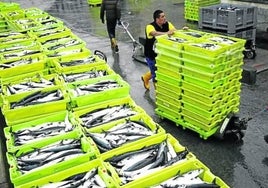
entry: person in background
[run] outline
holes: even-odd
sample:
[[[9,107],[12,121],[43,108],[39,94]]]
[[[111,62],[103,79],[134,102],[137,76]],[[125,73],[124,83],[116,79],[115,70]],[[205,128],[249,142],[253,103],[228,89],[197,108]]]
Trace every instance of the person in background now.
[[[146,39],[144,47],[144,53],[148,67],[149,67],[150,71],[146,72],[145,74],[141,76],[145,89],[148,90],[150,89],[150,85],[149,80],[153,79],[152,80],[155,87],[156,79],[156,73],[155,75],[156,68],[155,64],[156,64],[155,58],[157,55],[154,51],[154,45],[156,38],[154,37],[166,34],[169,35],[173,35],[176,30],[176,29],[172,23],[167,21],[165,14],[162,10],[156,10],[153,14],[153,22],[147,25],[145,29],[145,33]],[[188,27],[184,27],[183,29],[188,29]]]
[[[115,31],[117,23],[120,24],[121,24],[121,20],[120,22],[121,16],[121,11],[120,0],[102,0],[102,2],[100,12],[100,18],[103,24],[105,23],[104,16],[106,17],[106,23],[108,35],[110,39],[111,43],[111,47],[115,52],[119,52],[119,50],[115,36]]]

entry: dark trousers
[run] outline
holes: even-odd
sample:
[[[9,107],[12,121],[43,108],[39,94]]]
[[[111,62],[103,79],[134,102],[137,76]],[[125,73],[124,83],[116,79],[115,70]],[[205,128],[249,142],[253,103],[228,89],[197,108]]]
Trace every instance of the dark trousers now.
[[[107,20],[106,21],[108,35],[110,39],[115,38],[115,30],[117,22],[117,20],[116,19],[110,20],[111,19]]]

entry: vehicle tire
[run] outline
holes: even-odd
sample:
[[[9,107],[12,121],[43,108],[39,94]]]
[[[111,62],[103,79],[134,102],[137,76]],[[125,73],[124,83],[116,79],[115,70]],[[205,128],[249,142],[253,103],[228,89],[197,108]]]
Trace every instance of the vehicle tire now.
[[[248,59],[255,59],[256,55],[256,52],[253,50],[249,50],[251,51],[244,51],[244,56]]]

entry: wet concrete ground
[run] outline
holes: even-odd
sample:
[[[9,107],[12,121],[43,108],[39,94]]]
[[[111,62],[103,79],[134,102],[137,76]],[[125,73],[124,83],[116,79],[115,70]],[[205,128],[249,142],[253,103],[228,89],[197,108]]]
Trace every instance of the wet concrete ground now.
[[[248,124],[248,128],[245,136],[242,142],[221,141],[211,137],[207,140],[200,139],[197,133],[177,127],[174,123],[167,120],[162,120],[154,113],[155,103],[154,105],[155,94],[153,89],[146,93],[140,79],[141,75],[148,70],[146,65],[132,59],[133,49],[132,42],[122,28],[117,27],[117,36],[119,43],[120,54],[115,55],[112,53],[106,31],[106,27],[99,21],[99,7],[89,7],[86,0],[54,0],[56,1],[27,0],[5,1],[8,2],[16,2],[20,4],[22,8],[37,7],[62,20],[77,35],[87,43],[87,47],[91,50],[100,50],[105,53],[108,59],[108,64],[130,84],[131,88],[131,95],[135,102],[139,105],[157,122],[180,141],[181,144],[187,147],[192,152],[205,164],[209,167],[214,174],[222,178],[230,187],[239,188],[263,188],[268,186],[268,146],[263,139],[263,135],[268,134],[268,129],[267,125],[268,119],[267,111],[268,105],[268,76],[267,71],[261,72],[257,74],[257,79],[255,85],[242,84],[241,101],[240,112],[239,116],[242,118],[254,117]],[[196,27],[194,23],[188,23],[184,20],[183,11],[183,1],[175,0],[164,1],[158,0],[122,0],[122,20],[130,23],[129,30],[137,41],[139,36],[144,36],[144,27],[147,23],[152,21],[152,12],[156,9],[161,9],[165,11],[168,19],[178,28],[188,24],[192,28]],[[257,57],[253,60],[245,60],[245,65],[254,66],[261,63],[267,63],[268,51],[257,48]],[[0,187],[7,187],[7,181],[4,174],[0,172]],[[1,169],[5,168],[2,163]]]

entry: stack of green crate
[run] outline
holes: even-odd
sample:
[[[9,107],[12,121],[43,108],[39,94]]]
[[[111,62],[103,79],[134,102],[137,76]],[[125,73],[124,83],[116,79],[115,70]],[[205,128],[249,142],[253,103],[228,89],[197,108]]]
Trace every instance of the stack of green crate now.
[[[29,31],[33,29],[45,27],[46,26],[61,25],[64,23],[58,19],[57,19],[41,10],[36,8],[31,8],[29,9],[22,9],[12,10],[6,11],[2,13],[9,21],[11,26],[16,30],[20,32],[24,32]]]
[[[235,113],[239,111],[240,97],[240,92],[243,58],[242,52],[244,48],[245,40],[197,31],[191,30],[181,30],[171,37],[164,36],[158,37],[158,41],[156,45],[156,51],[158,55],[156,59],[157,72],[156,75],[157,79],[156,100],[157,108],[156,113],[161,116],[169,119],[184,127],[188,128],[197,132],[205,139],[214,134],[218,129],[221,123],[230,113]]]
[[[0,12],[0,32],[4,32],[9,30],[9,26],[7,20],[6,22],[5,16],[4,18]]]
[[[185,0],[184,3],[184,16],[186,20],[197,21],[199,20],[199,8],[211,5],[218,4],[222,1],[219,0]]]
[[[96,6],[101,4],[102,2],[102,0],[87,0],[88,4],[92,6]]]
[[[33,40],[28,34],[24,34],[17,32],[6,32],[7,37],[0,38],[0,59],[1,63],[0,64],[0,78],[3,79],[7,78],[21,74],[42,70],[46,68],[46,57],[43,53],[42,47],[40,43]]]
[[[20,5],[16,3],[10,3],[0,2],[0,12],[2,12],[12,10],[20,9]]]

